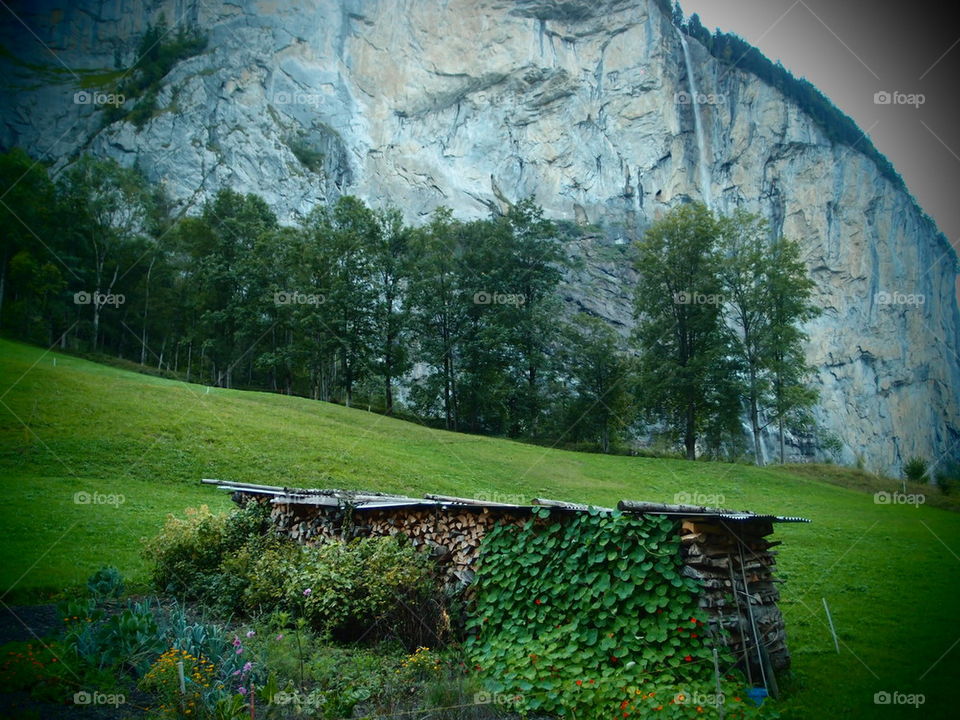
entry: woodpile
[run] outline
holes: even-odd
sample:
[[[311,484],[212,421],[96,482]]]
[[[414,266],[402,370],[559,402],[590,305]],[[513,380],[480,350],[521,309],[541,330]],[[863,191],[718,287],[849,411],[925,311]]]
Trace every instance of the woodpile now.
[[[774,576],[778,542],[766,539],[773,533],[773,522],[808,522],[804,519],[754,515],[749,513],[688,506],[622,501],[617,506],[628,512],[669,515],[676,521],[680,539],[684,575],[697,580],[703,588],[699,601],[711,632],[725,640],[751,679],[775,686],[774,671],[790,667],[783,616],[778,607],[779,593]],[[458,590],[468,588],[474,577],[483,537],[497,524],[522,524],[530,518],[530,507],[435,495],[419,498],[330,490],[292,490],[253,485],[248,489],[228,484],[238,502],[254,501],[271,504],[271,519],[277,531],[301,543],[310,544],[365,537],[405,535],[415,547],[425,550],[437,561],[445,586]],[[588,510],[587,506],[553,500],[534,499],[534,505],[547,505],[568,516]]]
[[[277,531],[300,543],[311,544],[333,540],[348,540],[361,537],[392,536],[398,533],[405,535],[415,547],[425,549],[437,562],[446,585],[456,587],[469,584],[473,579],[482,541],[487,532],[496,524],[522,524],[526,518],[506,515],[489,507],[448,505],[423,508],[398,507],[366,509],[347,505],[286,503],[274,501],[271,506],[270,519]]]
[[[681,556],[685,564],[684,574],[699,581],[704,589],[699,601],[714,631],[724,628],[727,643],[749,672],[759,677],[769,673],[770,668],[777,670],[788,668],[791,661],[787,647],[783,617],[777,604],[780,596],[774,576],[777,551],[770,549],[780,544],[766,539],[774,530],[771,522],[738,522],[712,518],[708,520],[686,519],[680,523],[681,543]]]

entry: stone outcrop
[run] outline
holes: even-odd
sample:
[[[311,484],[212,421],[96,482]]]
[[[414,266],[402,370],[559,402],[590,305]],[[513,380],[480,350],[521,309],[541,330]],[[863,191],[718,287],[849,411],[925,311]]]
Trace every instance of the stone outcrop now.
[[[416,222],[442,203],[466,218],[484,215],[532,193],[550,216],[602,228],[571,250],[584,261],[563,286],[568,303],[607,317],[625,332],[631,325],[629,243],[656,215],[689,198],[701,198],[698,151],[683,54],[677,33],[653,0],[452,0],[442,3],[431,0],[240,0],[225,5],[187,0],[82,0],[68,4],[39,0],[12,6],[56,57],[12,20],[3,27],[4,77],[0,108],[0,143],[59,158],[54,171],[83,149],[140,167],[182,206],[195,207],[222,186],[260,194],[288,221],[341,193],[357,194],[373,204],[394,203]],[[695,40],[688,43],[700,94],[707,176],[714,206],[725,211],[738,205],[767,216],[775,229],[802,242],[823,314],[809,325],[809,357],[821,395],[818,418],[842,440],[844,462],[863,456],[871,469],[897,474],[902,461],[915,453],[936,460],[960,441],[960,372],[955,253],[908,193],[896,188],[857,150],[831,144],[809,116],[754,76],[722,67]],[[162,15],[170,25],[198,24],[210,38],[206,52],[178,63],[164,81],[155,115],[140,129],[124,121],[104,126],[97,106],[75,102],[75,93],[98,72],[129,65],[143,30]],[[792,456],[817,450],[793,444]]]

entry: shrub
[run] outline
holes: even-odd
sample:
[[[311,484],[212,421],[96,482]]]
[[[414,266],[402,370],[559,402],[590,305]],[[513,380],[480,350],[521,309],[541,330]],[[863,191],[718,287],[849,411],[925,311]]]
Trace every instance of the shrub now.
[[[906,479],[913,482],[922,482],[928,470],[928,463],[921,457],[915,456],[908,459],[903,466],[903,474]]]
[[[430,559],[398,536],[357,539],[349,543],[337,542],[303,549],[299,566],[292,569],[285,583],[287,601],[301,607],[303,614],[314,628],[328,631],[340,640],[356,640],[362,637],[381,638],[391,636],[399,638],[409,646],[416,647],[420,637],[411,637],[407,631],[410,616],[423,610],[437,590]],[[437,612],[431,617],[416,617],[418,626],[426,624],[435,641],[441,630]]]
[[[293,574],[303,558],[304,548],[291,540],[279,537],[252,540],[242,547],[235,556],[225,561],[223,567],[225,573],[244,577],[245,584],[240,598],[242,607],[252,614],[257,614],[284,606],[287,592],[286,586],[288,577]]]
[[[116,599],[122,596],[125,589],[125,585],[122,577],[119,571],[114,566],[105,566],[97,571],[88,579],[87,584],[88,589],[92,597],[97,600],[110,599]]]
[[[960,487],[960,463],[953,461],[947,461],[935,475],[935,481],[938,487],[944,495],[950,495],[958,487]]]
[[[144,554],[155,562],[152,578],[157,590],[193,599],[205,600],[220,608],[234,609],[245,584],[243,578],[222,572],[221,566],[225,559],[234,555],[249,541],[260,536],[265,528],[267,509],[257,503],[249,503],[229,514],[213,514],[205,504],[198,509],[187,509],[183,519],[170,515],[160,533],[146,543]]]

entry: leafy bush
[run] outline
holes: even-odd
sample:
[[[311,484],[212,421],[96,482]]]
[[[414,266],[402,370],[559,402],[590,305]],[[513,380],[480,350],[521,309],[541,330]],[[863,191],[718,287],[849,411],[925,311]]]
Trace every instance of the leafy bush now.
[[[237,553],[253,537],[258,537],[264,530],[266,509],[257,503],[249,503],[229,514],[213,514],[205,504],[198,509],[187,509],[183,519],[170,515],[160,533],[145,544],[144,555],[155,562],[152,577],[154,585],[160,591],[193,599],[205,600],[216,606],[233,609],[244,586],[243,579],[222,572],[221,566],[225,559]]]
[[[162,649],[161,634],[152,610],[148,604],[133,603],[122,611],[112,615],[107,615],[92,605],[65,615],[66,629],[64,644],[72,654],[86,664],[99,669],[115,668],[142,675],[149,666],[151,658]],[[72,612],[68,607],[66,613]]]
[[[935,481],[938,487],[944,495],[949,495],[960,486],[960,463],[953,461],[947,461],[935,474]]]
[[[429,631],[436,638],[441,629],[437,612],[430,618],[420,614],[428,604],[427,600],[437,592],[430,560],[426,555],[419,552],[401,536],[358,539],[348,543],[335,542],[313,547],[303,547],[296,566],[290,569],[285,585],[287,603],[300,604],[303,615],[314,628],[328,631],[340,640],[356,640],[365,636],[376,638],[395,636],[410,645],[421,638],[411,638],[403,629],[412,614],[416,614],[418,625],[429,625]]]
[[[125,589],[125,585],[122,577],[119,571],[114,566],[105,566],[97,571],[88,579],[87,584],[88,589],[92,597],[97,600],[108,599],[116,599],[122,596]]]
[[[907,460],[903,467],[903,472],[906,479],[915,482],[923,482],[928,469],[928,464],[922,457],[914,456]]]
[[[698,606],[699,585],[683,574],[674,522],[666,517],[650,516],[641,517],[596,511],[551,523],[549,509],[542,508],[522,526],[498,526],[486,536],[477,580],[474,613],[469,625],[468,653],[493,696],[513,699],[517,711],[599,718],[625,712],[645,715],[648,711],[669,706],[667,700],[688,689],[714,693],[712,648],[708,645]],[[736,681],[726,685],[724,693],[738,693]],[[728,717],[746,717],[747,708],[741,713],[728,710]]]
[[[245,581],[241,596],[242,607],[252,614],[256,614],[286,606],[287,582],[303,558],[303,548],[288,538],[254,539],[242,547],[235,555],[224,562],[223,569],[225,573],[243,577]]]

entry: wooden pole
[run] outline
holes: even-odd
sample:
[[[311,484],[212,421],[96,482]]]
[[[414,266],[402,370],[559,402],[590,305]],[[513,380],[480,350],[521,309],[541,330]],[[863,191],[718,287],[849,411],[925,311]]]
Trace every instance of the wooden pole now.
[[[721,688],[720,673],[717,647],[713,647],[712,650],[715,674],[716,696],[715,696],[717,711],[718,709],[719,720],[723,720],[724,716],[724,708],[725,698],[723,695]]]
[[[185,681],[183,661],[177,661],[177,667],[179,682],[179,686],[181,695],[185,695],[186,690],[185,685]]]

